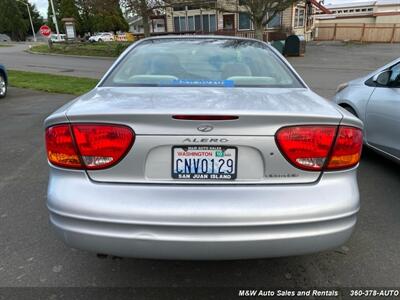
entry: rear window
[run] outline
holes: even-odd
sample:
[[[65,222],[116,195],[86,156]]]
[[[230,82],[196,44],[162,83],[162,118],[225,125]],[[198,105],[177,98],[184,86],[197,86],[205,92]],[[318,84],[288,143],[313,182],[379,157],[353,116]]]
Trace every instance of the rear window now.
[[[260,42],[248,40],[224,39],[162,39],[158,40],[149,40],[141,43],[131,50],[104,81],[103,86],[204,86],[227,87],[284,87],[297,88],[303,86],[290,69],[270,49]]]

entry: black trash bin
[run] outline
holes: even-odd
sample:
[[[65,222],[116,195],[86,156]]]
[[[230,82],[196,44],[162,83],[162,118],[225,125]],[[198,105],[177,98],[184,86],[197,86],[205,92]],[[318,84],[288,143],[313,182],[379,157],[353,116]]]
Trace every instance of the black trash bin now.
[[[305,44],[306,44],[304,36],[294,35],[292,35],[286,38],[285,45],[284,54],[287,56],[304,56],[305,52]]]

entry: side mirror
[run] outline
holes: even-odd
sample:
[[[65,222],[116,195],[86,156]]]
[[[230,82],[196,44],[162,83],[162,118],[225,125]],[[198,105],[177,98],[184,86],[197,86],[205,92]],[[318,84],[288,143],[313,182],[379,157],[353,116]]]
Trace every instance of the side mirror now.
[[[400,73],[396,72],[392,72],[390,81],[389,83],[390,87],[397,88],[399,88],[400,86]]]
[[[381,86],[387,86],[389,85],[392,73],[392,71],[390,70],[386,70],[376,74],[373,78],[373,82]]]

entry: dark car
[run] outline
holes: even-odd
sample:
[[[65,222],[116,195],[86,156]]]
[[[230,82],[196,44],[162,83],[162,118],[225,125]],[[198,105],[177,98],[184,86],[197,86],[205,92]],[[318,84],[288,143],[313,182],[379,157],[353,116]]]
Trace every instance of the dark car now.
[[[4,98],[5,97],[7,93],[8,83],[8,79],[7,72],[4,66],[0,64],[0,98]]]

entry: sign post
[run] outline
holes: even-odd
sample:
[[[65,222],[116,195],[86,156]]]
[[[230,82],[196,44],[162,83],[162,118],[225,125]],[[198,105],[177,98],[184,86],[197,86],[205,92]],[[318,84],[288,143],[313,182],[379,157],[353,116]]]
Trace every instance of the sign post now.
[[[48,39],[48,45],[51,50],[52,47],[51,35],[52,33],[50,27],[46,25],[42,25],[39,30],[40,34],[44,37]]]

